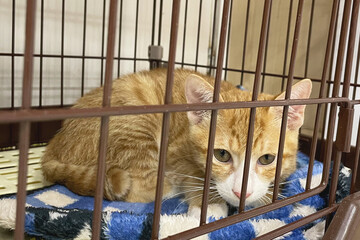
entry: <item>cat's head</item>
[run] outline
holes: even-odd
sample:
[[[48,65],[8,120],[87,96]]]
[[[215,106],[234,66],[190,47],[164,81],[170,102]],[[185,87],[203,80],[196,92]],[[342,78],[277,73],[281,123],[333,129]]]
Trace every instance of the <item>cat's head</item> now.
[[[250,114],[250,109],[246,108],[239,109],[219,110],[218,115],[212,169],[212,179],[218,193],[230,204],[238,207],[242,181]],[[246,205],[257,205],[268,201],[272,193],[272,186],[275,174],[283,107],[264,107],[256,109],[253,142],[250,160],[250,166],[246,199]],[[281,179],[285,179],[296,169],[296,156],[298,148],[298,130],[303,124],[305,105],[289,106],[289,108],[285,141],[282,164]],[[200,169],[205,169],[210,121],[210,111],[192,111],[187,113],[190,124],[190,137],[194,146],[198,149],[199,155],[195,160]],[[186,78],[185,93],[188,103],[212,102],[213,94],[213,87],[199,75],[191,75]],[[236,88],[225,82],[221,86],[220,102],[251,101],[251,93]],[[312,86],[311,81],[307,79],[299,82],[292,86],[291,99],[304,99],[309,98]],[[285,93],[275,96],[263,94],[258,95],[258,100],[275,100],[284,99]]]

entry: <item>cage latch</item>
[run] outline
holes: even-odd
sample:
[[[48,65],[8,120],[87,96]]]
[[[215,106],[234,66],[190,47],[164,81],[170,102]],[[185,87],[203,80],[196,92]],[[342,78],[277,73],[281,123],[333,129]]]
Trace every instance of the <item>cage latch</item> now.
[[[339,116],[338,123],[337,136],[336,140],[335,145],[339,151],[346,152],[350,152],[351,144],[352,129],[353,125],[354,109],[351,107],[344,106],[340,106]]]
[[[163,47],[161,46],[154,45],[150,45],[148,48],[148,55],[150,62],[150,69],[152,69],[160,67],[160,61],[162,60],[163,54]]]

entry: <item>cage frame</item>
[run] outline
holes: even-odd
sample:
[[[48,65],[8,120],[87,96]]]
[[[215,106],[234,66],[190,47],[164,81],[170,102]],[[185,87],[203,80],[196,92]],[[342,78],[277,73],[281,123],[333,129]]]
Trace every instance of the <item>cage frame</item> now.
[[[30,135],[31,123],[82,117],[101,117],[101,130],[96,192],[92,226],[92,239],[99,239],[100,235],[101,211],[105,171],[105,162],[109,117],[130,114],[163,113],[162,135],[160,147],[158,175],[152,235],[152,239],[159,239],[159,228],[163,182],[170,118],[172,112],[200,110],[211,110],[211,123],[208,146],[206,172],[200,222],[198,227],[171,236],[166,239],[189,239],[222,228],[264,213],[299,201],[322,192],[328,184],[331,155],[335,155],[333,174],[330,185],[329,202],[327,207],[310,215],[261,236],[256,239],[268,239],[277,237],[322,217],[327,216],[327,224],[331,223],[330,215],[337,210],[339,205],[335,202],[335,195],[342,153],[349,151],[349,141],[351,133],[338,130],[335,144],[332,140],[335,135],[335,129],[336,111],[338,107],[345,111],[345,117],[339,118],[338,127],[342,125],[346,127],[351,126],[349,122],[354,105],[360,104],[360,100],[349,100],[349,93],[350,81],[355,40],[357,30],[359,7],[360,0],[345,1],[332,97],[326,97],[325,86],[328,81],[326,77],[329,69],[336,27],[339,0],[334,0],[330,23],[322,77],[319,98],[300,100],[290,99],[291,87],[294,77],[294,67],[304,0],[299,0],[296,22],[287,83],[286,96],[284,100],[264,101],[258,101],[257,97],[260,89],[260,80],[264,66],[272,0],[265,0],[253,91],[253,101],[227,103],[219,102],[220,83],[223,70],[227,73],[228,69],[223,67],[226,48],[227,32],[231,24],[231,14],[230,10],[233,0],[224,0],[221,24],[218,59],[216,67],[209,66],[216,70],[213,103],[185,104],[171,104],[171,93],[173,82],[173,73],[176,63],[175,59],[180,5],[180,0],[173,0],[169,56],[168,61],[156,61],[155,65],[166,62],[168,66],[166,92],[163,105],[110,107],[112,73],[115,59],[114,54],[117,16],[118,12],[118,0],[110,0],[103,99],[103,107],[88,109],[31,109],[32,75],[33,67],[36,6],[36,0],[28,0],[26,10],[26,39],[25,43],[22,105],[20,109],[3,110],[0,114],[0,123],[8,123],[19,124],[19,149],[20,153],[17,197],[15,239],[23,239],[25,214],[27,158],[27,153],[30,146]],[[251,108],[248,134],[244,176],[238,214],[206,224],[210,178],[217,112],[220,109],[230,109],[233,108]],[[254,133],[254,120],[257,107],[266,107],[269,106],[284,106],[278,157],[273,199],[271,204],[244,212],[245,202],[245,197],[250,159],[252,138]],[[277,200],[279,188],[279,181],[288,109],[290,105],[302,105],[317,104],[315,127],[310,153],[310,159],[305,192],[282,200]],[[312,167],[314,163],[321,109],[325,104],[330,105],[330,115],[324,155],[324,166],[321,184],[314,189],[310,189]],[[357,175],[360,146],[360,129],[359,127],[351,186],[351,193],[355,193],[355,184]],[[12,65],[17,55],[12,47]],[[133,62],[144,60],[149,60],[136,58],[136,45]],[[153,27],[152,44],[154,44],[155,29]],[[61,60],[65,58],[62,45]],[[85,42],[82,56],[84,65]],[[84,81],[84,66],[82,72],[82,81]],[[340,95],[340,87],[343,83],[343,91]],[[44,58],[41,47],[40,59]],[[182,66],[187,66],[182,57]],[[102,50],[101,61],[105,58]],[[341,74],[345,71],[344,82]],[[84,9],[88,0],[84,0]],[[64,37],[62,28],[62,44]],[[161,35],[161,28],[157,34]],[[154,20],[156,14],[154,9]],[[122,10],[122,0],[120,4]]]

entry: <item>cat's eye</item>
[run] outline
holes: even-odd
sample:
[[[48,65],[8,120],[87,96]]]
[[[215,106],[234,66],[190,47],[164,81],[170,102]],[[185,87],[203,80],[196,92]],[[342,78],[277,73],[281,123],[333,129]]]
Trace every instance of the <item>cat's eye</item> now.
[[[231,159],[231,154],[227,151],[223,149],[214,149],[214,155],[217,160],[221,162],[229,162]]]
[[[272,163],[275,159],[275,156],[270,154],[266,154],[262,156],[258,159],[258,163],[261,165],[268,165]]]

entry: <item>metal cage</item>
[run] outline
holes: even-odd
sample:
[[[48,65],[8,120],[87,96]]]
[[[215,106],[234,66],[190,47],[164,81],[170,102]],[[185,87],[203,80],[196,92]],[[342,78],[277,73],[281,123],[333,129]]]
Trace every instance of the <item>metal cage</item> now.
[[[332,6],[326,38],[326,43],[320,79],[312,78],[320,85],[318,97],[305,100],[296,100],[290,99],[291,86],[294,80],[308,76],[309,58],[315,0],[310,1],[310,21],[308,27],[306,59],[304,75],[296,76],[294,72],[304,10],[304,0],[290,1],[286,31],[285,53],[282,74],[268,72],[266,66],[270,61],[268,57],[271,13],[273,0],[264,0],[255,69],[246,69],[245,64],[249,23],[250,0],[242,1],[247,7],[247,13],[245,18],[242,63],[240,68],[229,67],[230,34],[234,21],[233,17],[235,0],[214,0],[212,6],[213,12],[210,24],[211,28],[208,64],[199,64],[199,38],[201,25],[202,7],[210,2],[199,0],[199,11],[195,21],[197,30],[194,61],[189,63],[185,59],[186,28],[190,20],[187,16],[189,0],[172,0],[170,36],[168,40],[168,55],[162,60],[163,18],[163,0],[153,0],[151,36],[149,40],[149,56],[144,58],[137,57],[139,7],[141,3],[137,0],[135,12],[135,44],[133,57],[122,57],[120,53],[122,17],[126,1],[118,0],[103,1],[102,43],[100,56],[88,56],[85,51],[88,1],[84,0],[82,43],[82,55],[65,55],[64,50],[64,18],[66,1],[62,0],[61,31],[61,54],[45,54],[43,50],[43,33],[44,1],[28,0],[26,4],[26,28],[24,53],[15,51],[15,21],[16,1],[12,0],[12,39],[10,52],[0,52],[0,57],[10,57],[11,105],[0,110],[1,148],[17,146],[20,152],[17,199],[15,239],[24,239],[24,225],[26,190],[27,154],[30,144],[46,142],[60,126],[60,120],[70,118],[101,117],[101,131],[95,203],[92,227],[92,239],[99,239],[108,129],[110,116],[132,114],[163,113],[163,121],[156,196],[152,233],[152,239],[158,239],[165,161],[168,139],[170,114],[174,112],[196,110],[211,110],[211,125],[209,137],[205,180],[200,223],[198,227],[173,235],[168,239],[189,239],[230,225],[299,201],[322,192],[328,186],[331,161],[333,160],[333,169],[328,206],[315,213],[263,235],[258,239],[272,239],[327,215],[328,223],[339,205],[335,201],[335,196],[341,159],[353,170],[351,194],[358,190],[356,185],[360,144],[360,134],[358,133],[356,147],[351,147],[351,129],[353,128],[354,108],[360,101],[356,97],[356,90],[359,86],[358,81],[359,61],[355,59],[360,57],[357,43],[359,0],[347,1],[333,0],[326,3]],[[206,224],[206,219],[215,130],[218,109],[251,108],[246,150],[244,177],[238,214]],[[256,107],[284,106],[273,199],[271,204],[250,210],[244,211],[245,199],[252,146]],[[276,200],[279,193],[279,180],[289,105],[316,105],[315,121],[312,133],[306,146],[310,159],[305,192],[282,200]],[[137,61],[149,63],[149,69],[165,65],[168,70],[167,75],[166,94],[163,105],[110,107],[110,100],[112,81],[116,67],[119,76],[120,61],[129,61],[137,71]],[[103,107],[88,109],[69,109],[64,101],[64,60],[72,58],[80,60],[82,65],[81,74],[81,96],[85,92],[84,88],[85,60],[96,59],[100,61],[101,75],[99,84],[104,85]],[[171,103],[173,80],[173,71],[176,66],[206,69],[208,73],[215,75],[214,97],[213,103],[175,105]],[[42,106],[42,77],[43,60],[47,58],[56,58],[60,60],[60,104],[54,107]],[[253,76],[252,101],[224,103],[219,101],[220,82],[222,78],[226,79],[231,72],[240,74],[239,83],[243,85],[245,73]],[[266,77],[276,77],[282,80],[282,88],[287,90],[285,100],[269,101],[257,101],[258,93],[263,90]],[[21,108],[15,105],[15,58],[24,58]],[[33,67],[35,58],[40,61],[40,72],[39,105],[32,108]],[[321,185],[311,190],[311,173],[315,157],[320,158],[324,165]],[[40,11],[40,45],[39,53],[34,54],[36,15]],[[183,31],[181,61],[176,61],[176,54],[180,52],[177,48],[179,31]],[[180,5],[184,3],[184,28],[179,30]],[[115,52],[116,42],[119,46],[117,57]],[[289,22],[293,16],[295,20],[294,25]],[[319,131],[321,126],[324,130],[321,137]],[[104,26],[108,15],[108,27]],[[40,10],[35,6],[40,3]],[[353,89],[353,96],[349,95]]]

